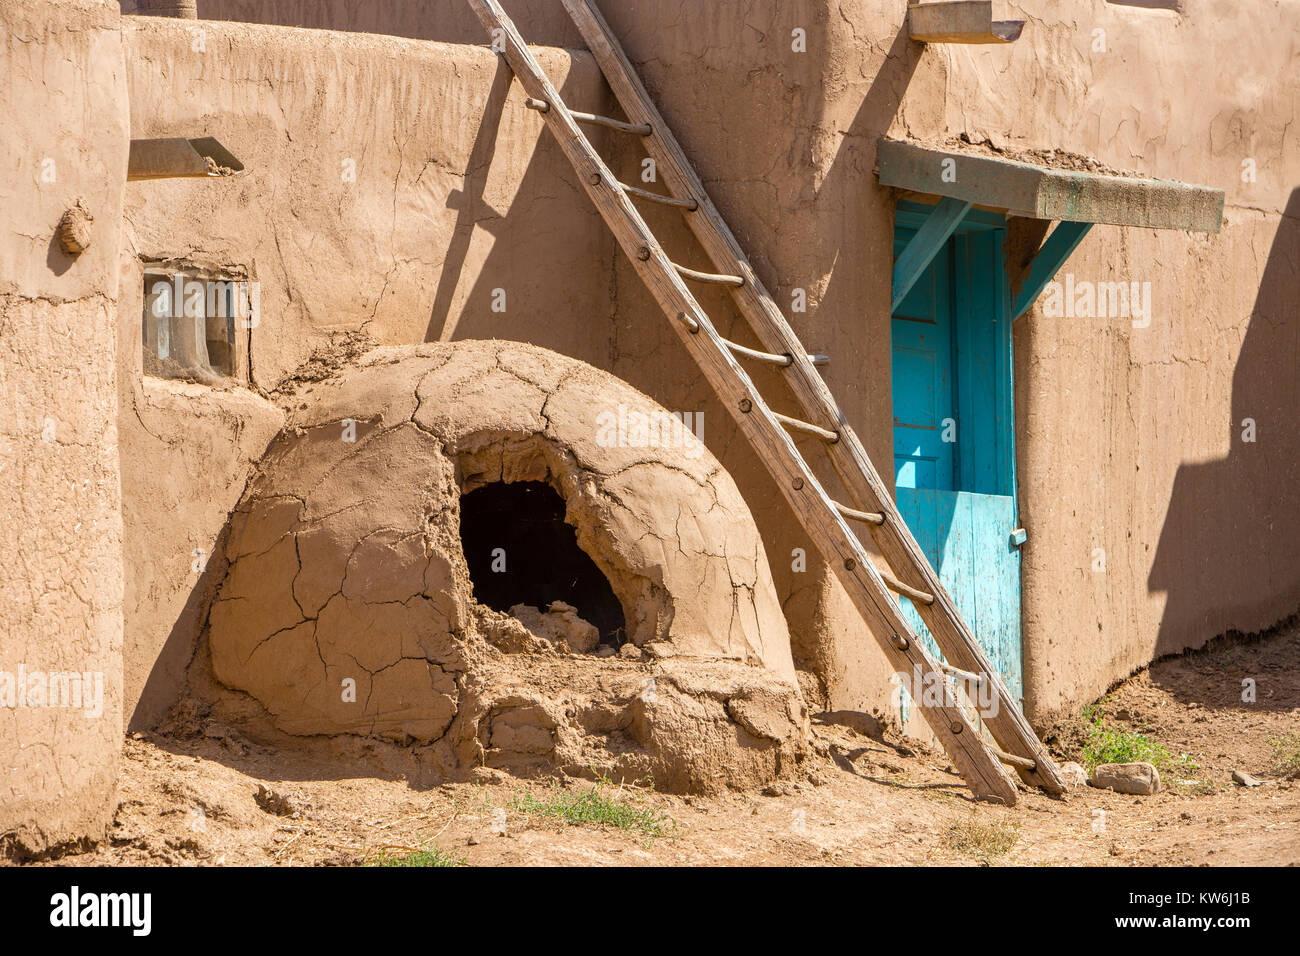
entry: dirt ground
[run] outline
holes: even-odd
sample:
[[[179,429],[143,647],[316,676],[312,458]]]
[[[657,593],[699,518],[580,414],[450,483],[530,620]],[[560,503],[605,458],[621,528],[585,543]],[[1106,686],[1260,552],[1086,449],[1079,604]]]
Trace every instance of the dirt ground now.
[[[488,769],[477,782],[416,787],[395,769],[383,770],[384,778],[339,778],[338,766],[267,750],[216,726],[186,742],[134,735],[126,740],[119,809],[108,842],[52,860],[55,865],[351,865],[428,849],[469,865],[945,865],[983,863],[1018,865],[1295,865],[1300,863],[1300,778],[1279,768],[1270,740],[1300,730],[1300,628],[1294,622],[1258,639],[1221,639],[1206,650],[1159,662],[1116,688],[1099,704],[1103,719],[1113,730],[1138,733],[1195,763],[1166,768],[1164,792],[1146,798],[1082,788],[1059,800],[1026,791],[1015,809],[974,803],[941,754],[913,740],[874,739],[839,724],[816,724],[819,751],[805,779],[776,785],[761,793],[731,793],[712,798],[675,796],[575,779],[523,781]],[[597,806],[625,806],[646,825],[566,824],[544,808],[594,792]],[[1082,719],[1050,741],[1062,759],[1078,759],[1089,735]],[[1233,783],[1233,770],[1247,771],[1263,782],[1254,788]],[[1241,702],[1242,680],[1256,680],[1256,702]]]

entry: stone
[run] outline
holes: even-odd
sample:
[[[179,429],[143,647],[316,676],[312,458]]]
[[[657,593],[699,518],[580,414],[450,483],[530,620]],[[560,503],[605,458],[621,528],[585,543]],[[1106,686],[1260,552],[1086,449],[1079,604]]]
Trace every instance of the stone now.
[[[814,718],[818,723],[838,725],[849,729],[858,734],[877,741],[883,741],[884,729],[880,719],[870,713],[848,710],[839,710],[817,713]]]
[[[1140,795],[1152,795],[1161,789],[1159,773],[1153,764],[1146,762],[1135,762],[1120,764],[1100,764],[1093,771],[1090,784],[1094,788],[1111,790],[1121,793]]]
[[[58,225],[58,236],[61,247],[69,256],[78,256],[91,245],[93,217],[78,203],[69,209],[63,214]]]
[[[1078,789],[1088,785],[1089,777],[1084,767],[1077,762],[1071,761],[1060,765],[1059,769],[1062,777],[1069,789]]]
[[[258,789],[254,795],[254,802],[266,813],[278,816],[294,816],[299,813],[299,809],[294,801],[287,796],[259,784]]]
[[[533,606],[520,604],[510,607],[510,615],[517,619],[532,633],[557,645],[561,642],[565,642],[574,653],[591,653],[599,647],[600,637],[598,629],[578,615],[576,608],[562,601],[554,601],[545,613]]]
[[[1232,774],[1232,778],[1234,782],[1241,786],[1248,787],[1248,788],[1261,786],[1263,782],[1249,774],[1239,770],[1234,770]]]

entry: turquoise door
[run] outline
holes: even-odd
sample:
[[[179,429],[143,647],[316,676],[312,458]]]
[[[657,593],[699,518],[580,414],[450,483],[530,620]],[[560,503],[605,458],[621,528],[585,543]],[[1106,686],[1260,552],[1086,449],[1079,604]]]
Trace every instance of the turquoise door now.
[[[903,517],[1015,699],[1021,700],[1020,575],[1014,469],[1014,408],[1012,398],[1009,293],[1002,260],[1003,217],[972,210],[892,315],[892,387],[896,498]],[[924,219],[927,207],[901,202],[895,228],[896,257]],[[939,653],[909,599],[902,598],[903,611],[933,653]]]

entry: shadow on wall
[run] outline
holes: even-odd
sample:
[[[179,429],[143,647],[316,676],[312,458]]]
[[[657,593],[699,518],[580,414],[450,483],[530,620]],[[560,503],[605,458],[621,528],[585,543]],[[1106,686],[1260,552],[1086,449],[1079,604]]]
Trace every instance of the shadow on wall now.
[[[1227,631],[1261,631],[1300,608],[1300,390],[1300,330],[1295,323],[1300,300],[1300,188],[1292,192],[1271,246],[1234,374],[1231,427],[1231,450],[1225,459],[1179,467],[1148,583],[1150,592],[1167,591],[1167,601],[1153,657],[1176,653]],[[1268,706],[1263,695],[1255,706]]]
[[[752,29],[739,52],[724,30],[732,4],[687,6],[672,14],[669,0],[626,7],[604,1],[600,4],[741,245],[796,332],[810,349],[834,356],[822,373],[883,475],[892,471],[891,407],[888,352],[861,348],[861,336],[888,335],[892,264],[892,191],[880,186],[873,172],[877,140],[892,127],[925,49],[888,25],[845,24],[818,2],[754,3],[743,18]],[[888,701],[888,663],[872,640],[864,640],[856,613],[765,468],[706,385],[625,263],[620,263],[616,374],[672,407],[703,409],[707,443],[737,482],[760,527],[790,628],[796,667],[816,674],[834,707],[869,711]],[[673,260],[713,272],[680,217],[660,228],[665,212],[642,210]],[[736,316],[730,297],[694,289],[721,334],[748,346],[760,345]],[[779,372],[750,365],[748,369],[757,387],[779,411],[799,415]],[[808,50],[838,49],[843,76],[812,58],[789,58],[789,29],[806,23]],[[833,498],[844,496],[821,448],[796,439]],[[663,9],[664,26],[681,34],[674,38],[636,29],[645,8]],[[888,43],[883,58],[876,44],[850,49],[848,32]],[[791,295],[798,288],[808,293],[808,312],[793,312]],[[729,64],[739,56],[750,59],[749,75],[739,75]],[[827,87],[853,75],[851,93]],[[806,553],[806,565],[794,567],[794,548]],[[861,87],[855,76],[869,66],[874,71]],[[835,137],[833,154],[825,155],[829,134]],[[621,172],[633,177],[637,167],[629,162]]]
[[[760,277],[808,348],[835,356],[823,374],[883,472],[890,471],[890,434],[877,423],[889,421],[888,354],[860,348],[863,318],[888,330],[892,242],[889,195],[872,174],[877,140],[891,126],[924,50],[899,30],[871,80],[852,107],[841,98],[837,116],[825,114],[826,74],[814,60],[787,59],[789,27],[807,23],[809,50],[831,46],[830,27],[815,3],[755,4],[745,20],[754,27],[741,53],[720,32],[725,12],[690,4],[671,14],[669,1],[634,6],[601,2],[606,17]],[[763,465],[716,398],[619,252],[615,373],[670,407],[703,410],[707,443],[738,484],[759,525],[791,629],[797,667],[814,672],[835,688],[837,706],[870,709],[874,684],[887,688],[886,661],[872,641],[861,641],[853,612]],[[677,212],[642,207],[643,214],[673,261],[715,272]],[[698,286],[692,289],[722,335],[749,346],[760,345],[737,317],[730,296]],[[798,415],[779,373],[749,364],[756,387],[782,412]],[[837,482],[817,444],[798,442],[834,497]],[[634,145],[616,169],[627,182],[639,173],[640,151]],[[718,60],[751,56],[752,76],[737,74]],[[636,29],[658,9],[670,36]],[[808,313],[793,313],[790,296],[797,287],[808,292]],[[833,127],[837,141],[833,156],[823,156],[821,135]],[[806,549],[806,571],[795,571],[789,557],[793,548]],[[758,131],[727,142],[730,129]],[[841,648],[826,628],[843,628]]]
[[[445,205],[457,211],[456,222],[438,274],[437,289],[423,340],[428,342],[473,339],[511,339],[527,341],[603,368],[608,365],[610,333],[602,329],[598,309],[609,311],[601,281],[585,281],[610,259],[614,239],[602,226],[593,232],[574,230],[575,211],[595,222],[597,215],[550,132],[543,132],[509,209],[494,208],[485,196],[505,109],[523,108],[507,100],[515,78],[505,61],[500,59],[464,173],[464,188],[450,192]],[[482,231],[492,237],[492,245],[469,288],[462,288],[462,275]],[[557,274],[584,278],[570,283],[562,309],[554,304]],[[543,317],[530,303],[550,301],[553,313]],[[560,82],[561,96],[572,96],[572,82]],[[580,107],[610,113],[606,102]],[[588,135],[600,150],[605,138],[589,131]],[[537,225],[520,227],[520,218]]]
[[[822,261],[830,266],[826,284],[817,302],[815,319],[821,325],[844,331],[836,346],[838,365],[834,363],[823,373],[842,407],[858,411],[849,415],[876,467],[891,489],[893,482],[893,443],[892,428],[893,410],[889,379],[891,364],[889,348],[869,350],[851,348],[850,341],[865,333],[888,344],[890,334],[895,190],[880,185],[874,171],[878,141],[890,130],[924,52],[924,45],[911,40],[905,26],[899,30],[848,128],[841,134],[841,144],[816,193],[824,216],[833,208],[852,210],[847,226],[839,225],[822,251]]]
[[[444,341],[452,339],[457,324],[452,315],[452,308],[459,277],[467,259],[476,226],[486,229],[495,237],[506,224],[506,219],[489,206],[484,199],[484,191],[499,132],[503,108],[514,76],[502,59],[498,65],[465,171],[463,190],[453,191],[446,202],[449,207],[457,209],[457,218],[451,241],[445,254],[426,334],[425,341]],[[525,178],[533,175],[534,162]]]
[[[173,705],[179,703],[184,692],[187,671],[199,647],[198,636],[206,620],[212,600],[228,569],[228,563],[225,559],[227,541],[230,533],[230,522],[228,518],[223,524],[212,548],[212,557],[205,565],[151,667],[133,711],[126,721],[126,730],[144,732],[155,728]]]
[[[811,275],[825,270],[826,281],[810,317],[791,316],[802,339],[834,354],[832,364],[821,372],[888,487],[893,487],[892,426],[892,404],[889,349],[860,349],[851,339],[862,334],[889,342],[893,255],[893,190],[880,186],[874,172],[877,143],[891,128],[925,48],[910,40],[905,25],[895,36],[816,191],[817,222],[809,226],[819,234],[811,246],[815,261],[795,262]],[[821,679],[833,706],[872,711],[878,703],[872,689],[886,686],[889,666],[871,639],[862,640],[847,596],[833,583],[786,603],[797,666],[812,670]],[[809,456],[823,484],[842,500],[850,499],[820,453]],[[773,562],[780,593],[793,594],[801,585],[783,562]],[[765,535],[769,533],[762,509],[728,458],[720,455],[740,483]],[[809,547],[809,570],[833,579],[833,574]],[[830,626],[813,628],[795,626],[796,620],[805,616]],[[805,533],[794,518],[793,539],[802,544]],[[767,494],[786,507],[774,489]]]

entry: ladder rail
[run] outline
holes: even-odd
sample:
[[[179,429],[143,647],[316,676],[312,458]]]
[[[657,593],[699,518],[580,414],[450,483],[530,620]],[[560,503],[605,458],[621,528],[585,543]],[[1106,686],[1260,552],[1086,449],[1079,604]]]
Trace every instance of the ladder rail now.
[[[699,327],[694,333],[681,321],[670,323],[696,360],[718,396],[754,444],[789,503],[831,565],[893,667],[901,673],[918,673],[938,683],[938,701],[918,699],[920,710],[977,798],[1015,804],[1016,786],[968,716],[955,689],[912,632],[862,544],[823,489],[812,470],[719,335],[634,206],[586,138],[497,0],[468,0],[490,34],[504,40],[504,56],[527,95],[550,103],[543,117],[634,268],[668,316],[690,316]],[[795,359],[811,365],[802,349]]]
[[[587,44],[629,121],[648,123],[656,133],[642,140],[672,195],[696,200],[697,210],[683,214],[687,224],[719,272],[734,271],[746,281],[732,291],[733,300],[765,350],[794,357],[785,378],[810,421],[823,423],[839,433],[842,439],[825,448],[838,477],[861,510],[885,515],[885,521],[868,529],[886,562],[901,576],[910,571],[914,581],[905,585],[920,593],[933,595],[933,601],[916,608],[946,658],[957,668],[987,674],[999,701],[996,712],[983,719],[991,734],[1006,750],[1033,763],[1035,768],[1016,767],[1023,780],[1056,795],[1066,791],[1064,780],[979,644],[899,513],[895,502],[821,376],[807,358],[807,352],[758,277],[613,35],[599,10],[588,0],[561,0]]]

